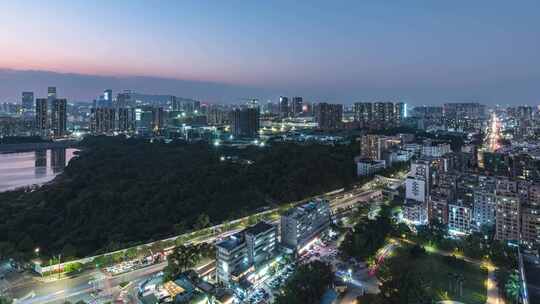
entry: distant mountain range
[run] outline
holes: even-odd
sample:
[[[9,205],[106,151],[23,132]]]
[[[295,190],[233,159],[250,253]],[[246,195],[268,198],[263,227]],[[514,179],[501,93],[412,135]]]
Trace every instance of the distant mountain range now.
[[[0,69],[0,102],[7,101],[20,102],[22,91],[33,91],[36,97],[46,97],[48,86],[57,86],[58,96],[67,98],[71,101],[83,101],[90,102],[102,93],[104,89],[112,89],[114,95],[124,90],[129,90],[146,95],[153,95],[157,98],[164,98],[171,95],[198,100],[219,103],[240,103],[244,98],[253,97],[265,98],[272,94],[262,89],[209,82],[154,77],[136,76],[119,77],[77,74],[73,73],[61,73],[46,71]]]

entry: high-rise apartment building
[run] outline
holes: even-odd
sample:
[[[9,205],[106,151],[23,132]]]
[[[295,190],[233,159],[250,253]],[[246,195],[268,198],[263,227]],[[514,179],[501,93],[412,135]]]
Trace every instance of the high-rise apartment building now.
[[[115,107],[119,108],[123,108],[134,107],[135,105],[135,99],[133,96],[133,92],[129,90],[124,90],[122,93],[118,93],[117,96]]]
[[[454,232],[465,234],[469,234],[472,230],[472,226],[473,212],[469,205],[459,200],[449,204],[448,207],[448,228]]]
[[[41,136],[48,136],[49,126],[48,103],[48,99],[43,98],[39,98],[37,99],[36,100],[36,113],[35,118],[36,120],[35,125],[38,132]]]
[[[528,193],[526,203],[522,207],[521,213],[522,221],[522,234],[521,232],[522,239],[522,243],[529,246],[536,246],[540,245],[540,184],[536,183],[528,186]]]
[[[373,104],[371,103],[355,103],[354,106],[354,117],[355,121],[359,122],[364,126],[368,125],[372,120],[373,118]]]
[[[519,241],[520,237],[520,225],[521,205],[519,197],[516,193],[506,192],[498,192],[496,198],[496,230],[495,239],[502,241]]]
[[[117,111],[117,116],[118,120],[117,125],[117,130],[120,132],[133,132],[135,129],[135,110],[132,108],[118,108]]]
[[[426,161],[419,160],[411,164],[411,169],[405,181],[405,203],[403,209],[403,215],[405,220],[418,225],[427,224],[429,217],[428,199],[430,192],[430,164]]]
[[[56,98],[52,100],[51,121],[51,127],[54,137],[62,137],[67,135],[67,99],[62,99]]]
[[[469,119],[478,119],[486,117],[486,107],[478,103],[445,103],[443,106],[443,115],[445,118],[459,121]]]
[[[448,224],[448,208],[450,201],[451,203],[451,198],[449,194],[450,191],[446,191],[446,189],[442,188],[438,188],[433,190],[429,196],[429,204],[428,208],[429,214],[429,221],[432,222],[437,221],[444,224]]]
[[[473,198],[474,201],[473,206],[473,217],[475,228],[478,229],[483,225],[487,225],[491,226],[495,224],[496,206],[496,196],[494,191],[490,191],[487,189],[480,187],[474,191]]]
[[[283,118],[289,117],[290,109],[290,107],[288,97],[281,96],[279,99],[279,109],[280,117]]]
[[[521,239],[522,243],[531,247],[540,244],[540,207],[529,204],[525,204],[521,209],[522,226],[521,229]]]
[[[230,112],[231,130],[232,135],[236,137],[243,137],[252,138],[257,136],[259,129],[260,125],[259,120],[259,112],[258,108],[247,108],[239,109],[237,108]]]
[[[383,159],[383,153],[392,147],[398,145],[402,141],[397,137],[385,136],[373,134],[365,134],[360,139],[360,144],[361,158],[365,158],[375,160],[379,160]]]
[[[421,202],[425,202],[428,194],[429,194],[430,182],[430,166],[428,162],[418,161],[411,164],[411,169],[406,179],[406,198]]]
[[[290,111],[292,115],[296,117],[302,113],[303,99],[304,98],[300,97],[297,96],[292,98],[291,108]]]
[[[115,109],[108,107],[100,107],[96,108],[91,108],[91,129],[92,133],[97,134],[107,134],[112,133],[115,129]]]
[[[316,105],[315,115],[315,119],[318,124],[319,128],[325,130],[333,129],[337,129],[342,127],[343,110],[343,104],[338,104],[320,103]]]
[[[164,121],[165,121],[164,117],[165,113],[162,107],[153,107],[152,110],[152,131],[156,134],[161,134],[164,128]]]
[[[210,105],[208,111],[207,116],[207,120],[209,125],[221,125],[225,124],[229,121],[227,113],[224,109],[217,105]]]
[[[405,103],[402,102],[398,102],[394,104],[394,121],[397,125],[398,124],[406,117],[407,117],[407,108]]]
[[[390,124],[394,122],[395,115],[394,112],[394,104],[391,102],[376,102],[378,103],[374,103],[373,115],[373,119],[378,122],[388,124]]]

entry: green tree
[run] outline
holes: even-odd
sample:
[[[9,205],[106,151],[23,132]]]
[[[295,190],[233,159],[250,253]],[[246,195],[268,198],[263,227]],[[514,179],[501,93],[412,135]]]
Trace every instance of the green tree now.
[[[194,228],[196,230],[200,230],[210,226],[210,220],[209,216],[205,213],[201,213],[197,218]]]
[[[330,265],[320,261],[315,261],[308,264],[301,265],[289,280],[288,280],[283,288],[283,293],[276,298],[276,304],[294,304],[315,303],[319,303],[327,288],[331,286],[333,278],[333,274]]]
[[[419,267],[416,267],[413,261],[416,257],[416,254],[420,253],[420,249],[414,250],[410,254],[402,253],[385,261],[382,265],[377,273],[377,277],[381,283],[380,288],[380,297],[384,303],[393,304],[412,304],[431,303],[430,288],[428,283],[425,278],[424,274],[419,271]]]
[[[6,297],[0,295],[0,304],[11,304],[12,302],[12,300]]]
[[[504,286],[505,293],[508,299],[515,303],[518,303],[520,295],[521,295],[521,289],[522,283],[518,272],[516,271],[509,275],[509,276]]]
[[[63,256],[67,258],[76,258],[77,252],[76,248],[72,245],[68,243],[63,247],[62,252],[61,250]]]
[[[134,259],[138,256],[138,252],[137,248],[133,247],[131,247],[125,251],[125,255],[129,260]]]
[[[164,270],[165,275],[164,277],[164,281],[173,280],[179,275],[183,272],[195,266],[201,259],[201,255],[198,246],[192,245],[181,245],[174,248],[171,254],[167,255],[167,265]]]

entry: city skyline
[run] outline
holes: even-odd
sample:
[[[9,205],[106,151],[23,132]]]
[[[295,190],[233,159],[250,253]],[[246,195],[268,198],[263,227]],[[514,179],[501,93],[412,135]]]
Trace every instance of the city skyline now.
[[[534,104],[538,102],[536,84],[540,79],[538,53],[538,21],[534,14],[539,5],[531,0],[515,5],[498,1],[467,3],[417,3],[345,2],[338,5],[326,3],[249,3],[161,2],[151,5],[146,2],[98,2],[95,6],[79,2],[56,1],[45,5],[31,1],[0,4],[1,11],[5,12],[2,47],[7,53],[0,60],[0,101],[19,101],[21,91],[37,91],[37,87],[53,85],[63,89],[68,100],[89,100],[104,88],[131,89],[147,93],[171,94],[213,102],[232,103],[247,96],[276,100],[280,95],[303,96],[308,100],[350,103],[357,101],[397,100],[415,104],[438,104],[454,101],[472,101],[490,104]]]

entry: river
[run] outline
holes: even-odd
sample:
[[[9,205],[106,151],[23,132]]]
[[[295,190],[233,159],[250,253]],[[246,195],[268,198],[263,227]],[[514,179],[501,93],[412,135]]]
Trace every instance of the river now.
[[[56,176],[61,173],[68,163],[75,155],[77,149],[69,148],[60,148],[56,149],[38,150],[28,152],[6,153],[0,155],[0,192],[26,186],[36,185],[40,185],[50,181]]]

